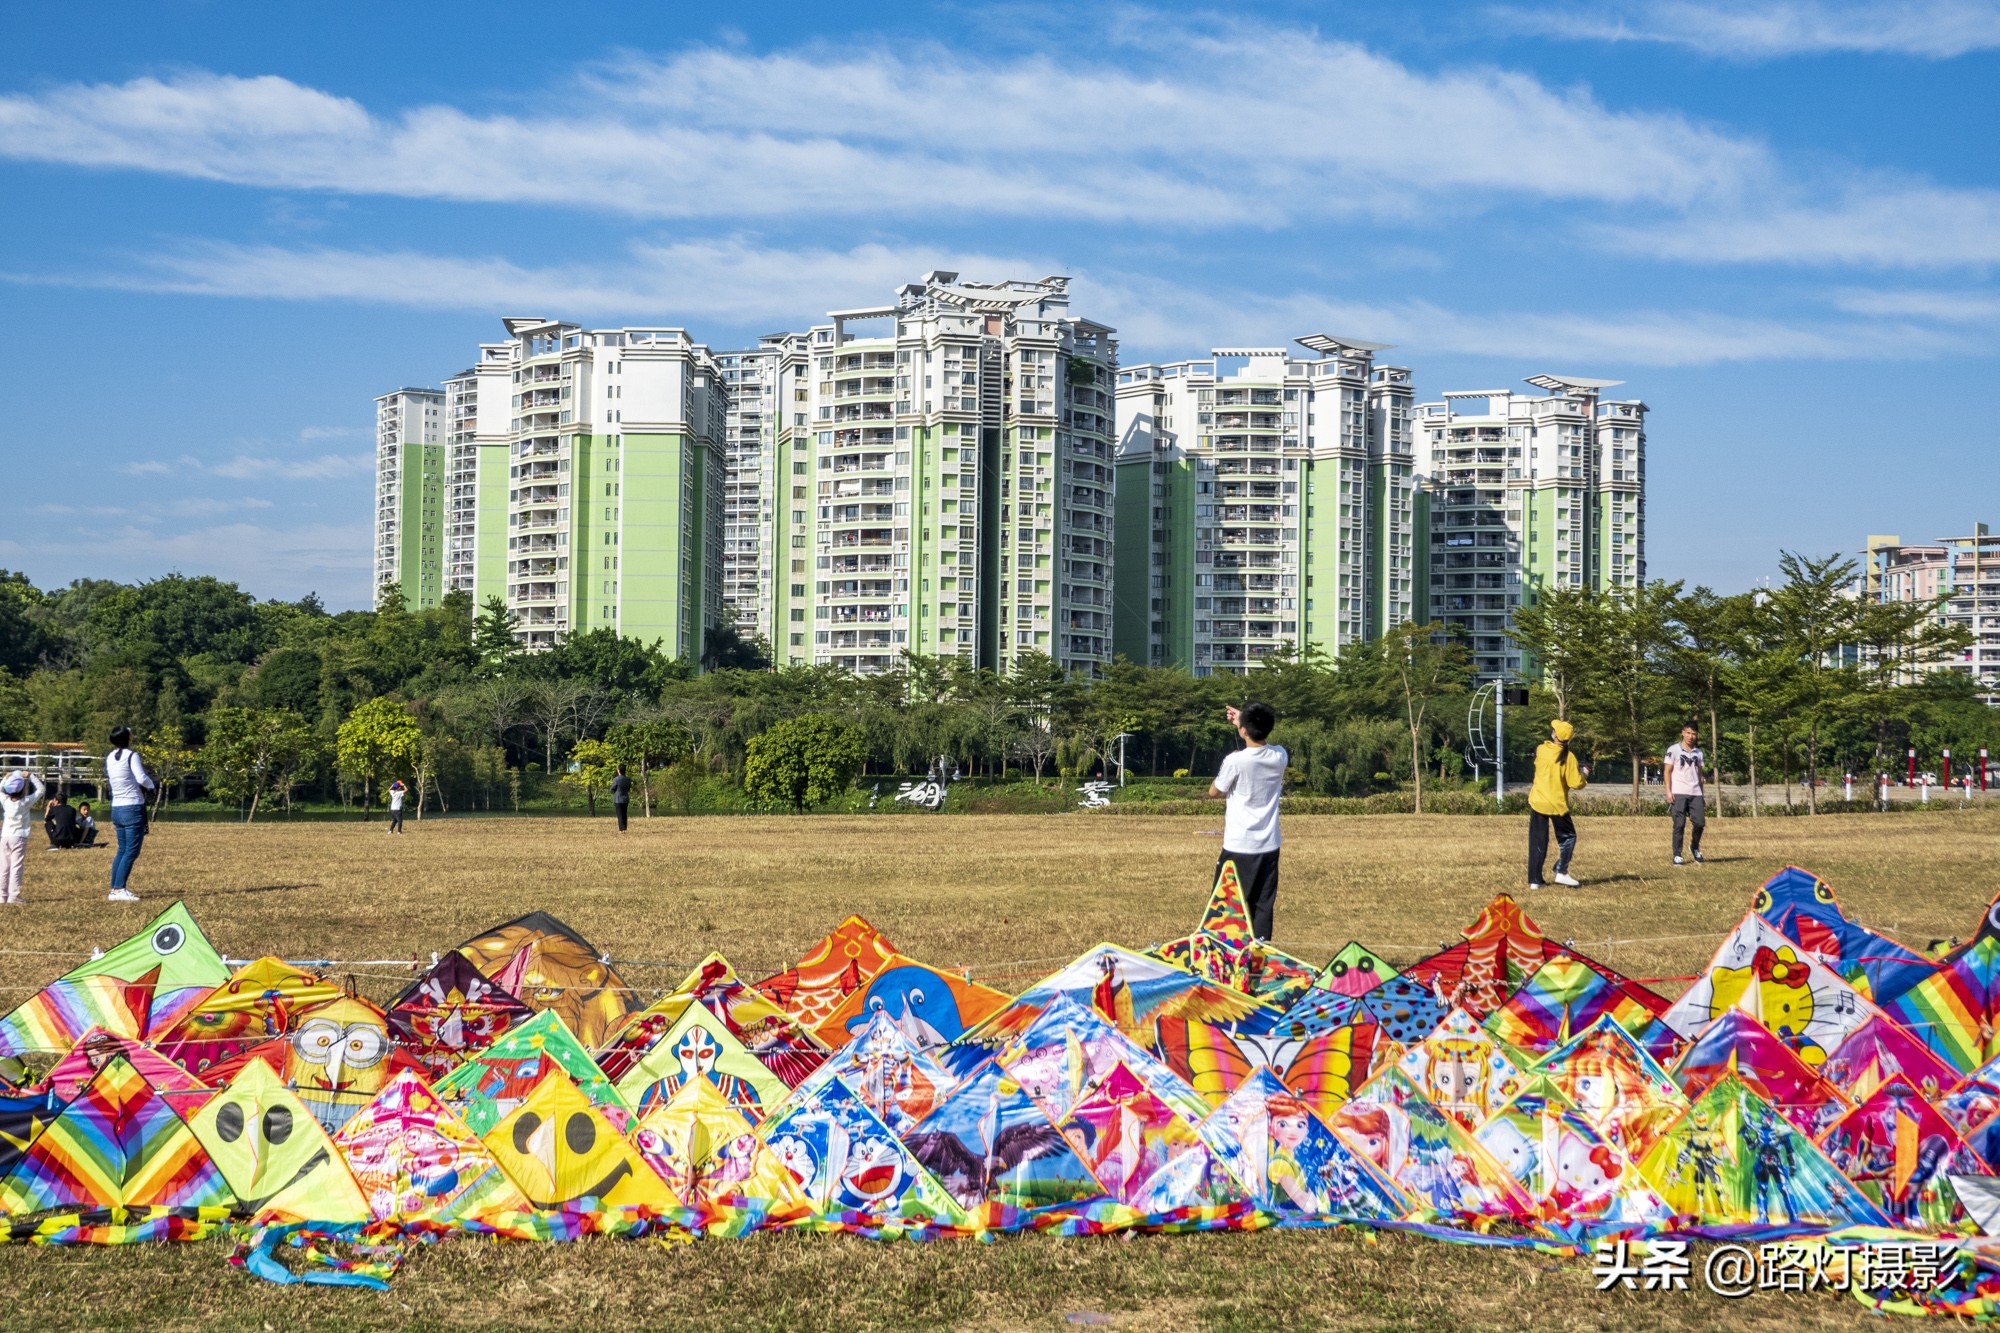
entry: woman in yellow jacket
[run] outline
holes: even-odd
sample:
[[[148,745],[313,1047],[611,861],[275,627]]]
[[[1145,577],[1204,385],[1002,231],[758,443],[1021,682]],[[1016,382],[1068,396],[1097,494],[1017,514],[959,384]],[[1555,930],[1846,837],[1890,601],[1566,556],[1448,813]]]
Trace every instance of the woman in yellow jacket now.
[[[1551,725],[1551,739],[1543,742],[1536,750],[1533,782],[1529,793],[1530,817],[1528,857],[1528,889],[1540,890],[1551,830],[1556,835],[1558,852],[1553,879],[1558,884],[1575,888],[1581,883],[1568,873],[1576,841],[1575,825],[1569,811],[1568,793],[1586,785],[1588,771],[1568,749],[1575,730],[1570,722],[1556,719]]]

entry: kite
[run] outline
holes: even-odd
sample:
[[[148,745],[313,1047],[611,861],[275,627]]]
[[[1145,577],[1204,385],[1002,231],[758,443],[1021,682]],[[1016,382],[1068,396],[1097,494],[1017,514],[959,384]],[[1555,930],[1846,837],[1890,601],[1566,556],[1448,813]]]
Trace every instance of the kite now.
[[[1154,1020],[1162,1015],[1216,1022],[1241,1019],[1269,1008],[1253,997],[1195,975],[1169,962],[1103,943],[1030,988],[967,1034],[966,1040],[991,1043],[1003,1039],[1029,1025],[1060,997],[1088,1005],[1137,1045],[1152,1045]]]
[[[910,1151],[960,1206],[971,1210],[985,1205],[1028,1210],[1086,1203],[1105,1194],[1103,1188],[1042,1107],[991,1058],[958,1083],[924,1119],[902,1136]]]
[[[910,1040],[926,1048],[950,1044],[1012,1002],[1012,996],[899,955],[891,955],[868,981],[848,994],[818,1027],[814,1035],[828,1047],[839,1047],[879,1015],[888,1015]]]
[[[501,1170],[484,1143],[413,1071],[397,1074],[368,1104],[356,1112],[333,1138],[376,1220],[434,1220],[446,1217],[476,1219],[488,1213],[525,1213],[532,1207],[512,1179]]]
[[[748,1050],[716,1013],[700,1001],[687,1001],[675,1022],[650,1049],[618,1079],[617,1087],[622,1100],[642,1113],[656,1104],[675,1098],[683,1087],[696,1080],[708,1083],[753,1124],[787,1096],[790,1088]]]
[[[1314,988],[1357,997],[1397,975],[1396,969],[1357,942],[1348,942],[1314,978]]]
[[[1333,1114],[1329,1124],[1355,1149],[1439,1218],[1462,1221],[1532,1218],[1536,1206],[1512,1175],[1486,1152],[1460,1123],[1437,1106],[1397,1067],[1386,1067]]]
[[[1706,1029],[1683,1053],[1672,1071],[1683,1092],[1693,1100],[1721,1079],[1732,1076],[1745,1083],[1801,1130],[1813,1137],[1851,1105],[1840,1091],[1758,1021],[1742,1010],[1729,1010]]]
[[[1514,1047],[1539,1055],[1563,1044],[1604,1017],[1608,1016],[1658,1054],[1679,1044],[1678,1034],[1657,1019],[1670,1007],[1668,1001],[1634,982],[1616,983],[1578,957],[1558,957],[1541,964],[1506,1001],[1489,1015],[1484,1026],[1497,1038]]]
[[[859,915],[847,917],[793,966],[754,984],[756,989],[810,1030],[821,1027],[844,1000],[879,973],[896,951],[884,935]]]
[[[1880,1012],[1873,1014],[1842,1041],[1820,1069],[1822,1074],[1852,1100],[1864,1100],[1889,1078],[1900,1077],[1935,1102],[1960,1082],[1960,1073],[1908,1031]]]
[[[1933,963],[1916,952],[1846,917],[1828,884],[1797,866],[1788,866],[1766,881],[1753,900],[1752,911],[1794,942],[1823,961],[1878,1005],[1894,999],[1935,972]]]
[[[1396,1220],[1416,1212],[1418,1205],[1380,1169],[1351,1148],[1266,1067],[1248,1076],[1201,1126],[1203,1140],[1212,1145],[1220,1163],[1260,1207],[1276,1212],[1337,1216],[1351,1220]]]
[[[649,1015],[662,1014],[678,1019],[678,1006],[692,999],[707,1004],[728,1026],[730,1030],[759,1060],[793,1088],[822,1063],[828,1047],[785,1011],[739,979],[725,957],[711,953],[673,991],[645,1012]]]
[[[328,1133],[337,1131],[348,1118],[379,1091],[398,1063],[392,1056],[386,1018],[380,1007],[358,997],[344,996],[304,1011],[286,1039],[284,1077]],[[238,1058],[248,1058],[257,1047]],[[222,1067],[212,1067],[211,1076]]]
[[[665,1182],[570,1078],[558,1068],[549,1068],[525,1098],[481,1137],[497,1163],[518,1186],[536,1211],[568,1212],[643,1209],[661,1214],[677,1206]]]
[[[1532,1066],[1529,1074],[1547,1078],[1569,1105],[1607,1135],[1611,1142],[1636,1161],[1665,1127],[1685,1110],[1688,1101],[1676,1082],[1631,1035],[1608,1016]]]
[[[225,1180],[185,1122],[130,1061],[119,1055],[111,1057],[77,1096],[27,1145],[0,1184],[0,1208],[13,1215],[63,1208],[168,1209],[229,1208],[235,1201]]]
[[[1988,1166],[1920,1090],[1894,1074],[1865,1099],[1834,1122],[1820,1138],[1819,1145],[1848,1180],[1860,1186],[1898,1225],[1921,1230],[1963,1229],[1966,1217],[1950,1177],[1988,1175]]]
[[[1470,1130],[1513,1096],[1522,1084],[1521,1070],[1503,1047],[1464,1010],[1455,1007],[1435,1030],[1403,1053],[1397,1066],[1437,1106]]]
[[[1884,1004],[1885,1011],[1955,1067],[1968,1073],[2000,1055],[2000,896],[1987,907],[1974,938],[1948,952],[1938,963],[1935,972]]]
[[[1450,1007],[1435,996],[1425,984],[1408,976],[1397,976],[1371,989],[1360,997],[1364,1017],[1379,1025],[1389,1038],[1405,1046],[1415,1044],[1431,1033],[1444,1018]]]
[[[1576,1110],[1546,1075],[1532,1075],[1510,1101],[1476,1129],[1473,1136],[1536,1201],[1538,1220],[1552,1229],[1594,1230],[1606,1225],[1618,1228],[1668,1225],[1673,1212],[1648,1184],[1625,1152],[1605,1134],[1602,1128]]]
[[[854,1213],[873,1225],[960,1226],[964,1219],[957,1203],[893,1132],[838,1077],[797,1098],[758,1128],[758,1136],[790,1177],[817,1217],[833,1220]]]
[[[800,1085],[799,1093],[808,1093],[836,1076],[899,1135],[924,1118],[955,1086],[959,1078],[905,1034],[903,1028],[885,1013],[878,1012],[867,1026]]]
[[[340,1224],[369,1222],[373,1216],[343,1158],[307,1107],[262,1062],[253,1062],[205,1103],[188,1125],[235,1195],[235,1211],[260,1224],[273,1221],[307,1221]]]
[[[1684,1112],[1648,1150],[1639,1163],[1643,1176],[1677,1214],[1691,1215],[1704,1224],[1775,1226],[1818,1231],[1853,1225],[1889,1226],[1889,1218],[1857,1187],[1846,1179],[1820,1149],[1734,1074],[1725,1074]]]
[[[0,1021],[0,1056],[67,1051],[84,1032],[98,1026],[122,1036],[152,1038],[170,1030],[215,988],[229,980],[229,971],[181,903],[175,903],[134,936],[60,977]]]
[[[1227,859],[1220,866],[1210,900],[1194,933],[1151,949],[1151,955],[1186,969],[1192,974],[1245,993],[1260,996],[1279,1008],[1311,984],[1314,974],[1310,966],[1279,949],[1255,939],[1235,862]]]
[[[1290,1091],[1305,1100],[1315,1113],[1325,1118],[1371,1075],[1378,1059],[1385,1058],[1392,1048],[1374,1024],[1363,1021],[1298,1037],[1233,1033],[1224,1026],[1166,1018],[1159,1021],[1160,1053],[1169,1067],[1212,1104],[1221,1105],[1261,1066],[1270,1069]]]
[[[191,1116],[214,1093],[211,1087],[138,1040],[93,1028],[51,1069],[41,1085],[56,1102],[67,1103],[74,1100],[113,1056],[127,1060],[183,1118]]]
[[[483,1050],[532,1012],[527,1005],[482,974],[465,954],[451,950],[425,975],[392,1000],[385,1014],[389,1031],[402,1051],[420,1064],[431,1079],[443,1078],[468,1057]]]
[[[604,1044],[639,1006],[633,994],[594,945],[548,913],[533,912],[495,928],[460,945],[458,950],[471,960],[483,975],[536,1011],[551,1010],[558,1014],[582,1043],[593,1048]]]
[[[212,991],[166,1033],[153,1039],[163,1056],[197,1075],[261,1042],[287,1034],[300,1011],[342,996],[342,988],[272,956],[246,963]]]
[[[435,1085],[437,1094],[449,1101],[475,1132],[483,1135],[517,1108],[542,1084],[552,1069],[561,1071],[596,1108],[611,1115],[620,1129],[629,1122],[631,1107],[558,1015],[545,1009],[514,1027]]]
[[[748,1120],[707,1080],[694,1080],[682,1085],[669,1100],[654,1104],[635,1125],[631,1137],[642,1158],[666,1183],[669,1190],[685,1207],[707,1209],[755,1203],[767,1214],[800,1215],[811,1211],[791,1175],[756,1136]]]
[[[1708,969],[1662,1016],[1662,1021],[1683,1037],[1695,1038],[1707,1025],[1734,1007],[1748,1013],[1795,1050],[1806,1064],[1816,1067],[1873,1012],[1852,986],[1810,954],[1800,954],[1798,947],[1758,916],[1746,915],[1718,950]]]

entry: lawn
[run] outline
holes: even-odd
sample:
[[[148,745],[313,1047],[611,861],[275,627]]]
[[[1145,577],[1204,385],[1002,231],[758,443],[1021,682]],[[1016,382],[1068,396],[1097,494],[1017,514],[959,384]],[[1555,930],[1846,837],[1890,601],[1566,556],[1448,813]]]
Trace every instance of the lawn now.
[[[850,911],[866,915],[905,952],[1015,990],[1102,939],[1143,946],[1188,931],[1199,915],[1217,848],[1218,817],[654,818],[620,838],[607,820],[431,819],[392,839],[377,824],[161,825],[150,840],[133,885],[147,901],[122,908],[102,900],[110,853],[31,853],[24,907],[10,909],[0,984],[14,1001],[180,896],[227,956],[421,961],[497,922],[536,908],[557,914],[611,955],[633,986],[665,990],[708,951],[721,950],[750,978],[782,967]],[[1038,1237],[924,1246],[793,1235],[667,1247],[651,1241],[542,1246],[451,1242],[417,1252],[387,1294],[269,1288],[227,1268],[221,1244],[120,1251],[0,1250],[0,1327],[186,1328],[417,1327],[1051,1328],[1102,1322],[1123,1327],[1842,1327],[1870,1316],[1846,1296],[1761,1297],[1731,1304],[1701,1293],[1597,1296],[1584,1263],[1400,1237],[1268,1233],[1069,1241]],[[1766,875],[1792,861],[1829,879],[1847,911],[1916,945],[1969,931],[2000,884],[2000,811],[1712,821],[1706,867],[1669,865],[1664,819],[1583,820],[1578,890],[1545,889],[1525,905],[1545,929],[1636,977],[1677,978],[1697,971]],[[1497,891],[1521,892],[1523,827],[1513,819],[1384,816],[1290,819],[1276,942],[1317,963],[1355,937],[1400,965],[1437,949]],[[330,968],[379,1000],[407,983],[412,970],[376,963]]]

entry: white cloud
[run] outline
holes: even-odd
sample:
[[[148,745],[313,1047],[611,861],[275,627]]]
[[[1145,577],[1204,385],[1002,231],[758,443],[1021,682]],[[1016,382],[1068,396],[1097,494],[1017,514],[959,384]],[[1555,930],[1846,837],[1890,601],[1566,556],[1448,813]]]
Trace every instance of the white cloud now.
[[[829,309],[879,302],[896,287],[936,268],[1027,276],[1057,271],[1049,262],[873,243],[842,250],[769,248],[742,237],[634,246],[627,263],[615,267],[579,264],[529,268],[499,258],[467,258],[410,251],[371,252],[322,248],[297,249],[205,243],[148,257],[140,271],[37,281],[208,296],[351,301],[485,312],[559,312],[566,318],[640,317],[651,320],[792,324]]]
[[[94,575],[127,579],[154,577],[176,569],[191,574],[208,574],[237,583],[258,596],[294,598],[318,590],[330,605],[367,605],[372,574],[371,536],[367,523],[263,525],[241,522],[194,528],[160,528],[136,523],[114,531],[91,533]]]
[[[2000,47],[2000,10],[1987,0],[1747,0],[1724,4],[1685,0],[1643,0],[1639,3],[1546,9],[1506,6],[1492,11],[1509,28],[1543,35],[1584,40],[1649,42],[1684,46],[1708,55],[1740,60],[1842,52],[1907,55],[1942,59]]]
[[[1551,89],[1530,76],[1485,67],[1430,73],[1309,31],[1237,25],[1220,38],[1159,21],[1102,63],[1072,55],[989,59],[949,47],[828,47],[769,54],[701,46],[661,60],[631,60],[536,100],[556,110],[526,118],[438,104],[386,112],[281,78],[195,74],[0,96],[0,152],[18,158],[169,173],[268,188],[553,205],[661,218],[814,216],[1069,217],[1168,226],[1279,225],[1291,220],[1526,198],[1677,204],[1739,186],[1768,167],[1765,149],[1670,114],[1613,112],[1584,91]],[[1590,162],[1620,162],[1617,172],[1578,167]]]
[[[1837,294],[1835,304],[1841,309],[1864,315],[1922,319],[1950,324],[1973,324],[2000,321],[2000,293],[1987,291],[1883,290],[1853,290]]]
[[[211,517],[243,510],[261,510],[273,508],[273,502],[259,497],[230,498],[216,497],[191,497],[170,502],[161,507],[163,512],[178,517]]]
[[[302,460],[287,460],[264,456],[240,454],[217,463],[185,456],[180,460],[183,465],[205,471],[213,475],[240,480],[269,477],[292,480],[327,480],[372,473],[376,462],[370,454],[325,454]]]
[[[1780,189],[1754,207],[1707,210],[1649,225],[1605,225],[1586,229],[1608,248],[1684,262],[1912,268],[1990,265],[2000,261],[2000,191],[1944,188],[1896,179],[1859,178],[1822,198],[1806,198],[1802,191]]]
[[[141,460],[124,465],[122,470],[131,475],[164,475],[171,471],[171,465],[161,460]]]
[[[825,309],[879,301],[895,287],[939,266],[985,277],[1034,276],[1067,270],[1049,259],[964,255],[872,244],[846,251],[786,250],[739,237],[723,241],[636,246],[627,266],[534,269],[499,260],[423,254],[208,245],[159,258],[150,272],[88,279],[94,284],[223,295],[335,299],[478,311],[534,311],[581,319],[637,317],[649,321],[802,327]],[[1424,301],[1356,302],[1312,288],[1277,295],[1242,289],[1200,290],[1152,274],[1073,268],[1073,311],[1117,327],[1127,360],[1185,356],[1228,343],[1266,344],[1318,330],[1395,344],[1408,355],[1442,352],[1611,364],[1688,365],[1727,361],[1874,356],[1885,333],[1907,357],[1954,349],[1958,335],[1925,326],[1934,318],[1918,308],[1852,312],[1882,317],[1839,326],[1816,314],[1788,322],[1695,311],[1598,309],[1485,312],[1454,310]],[[326,455],[300,462],[245,454],[217,463],[184,456],[179,466],[229,477],[332,477],[363,473],[373,466],[368,455]]]

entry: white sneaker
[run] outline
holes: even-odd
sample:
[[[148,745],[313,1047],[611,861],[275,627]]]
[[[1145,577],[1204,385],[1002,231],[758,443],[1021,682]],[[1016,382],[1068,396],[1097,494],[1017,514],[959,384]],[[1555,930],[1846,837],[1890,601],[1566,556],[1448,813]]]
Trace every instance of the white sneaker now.
[[[1553,875],[1554,883],[1568,887],[1580,887],[1580,881],[1565,872],[1558,872]]]
[[[1533,892],[1542,890],[1544,886],[1539,883],[1531,883],[1527,886],[1529,891]]]
[[[1674,865],[1679,866],[1685,864],[1684,858],[1680,855],[1676,855],[1672,858]]]
[[[1705,864],[1704,859],[1699,851],[1696,851],[1692,853],[1693,860],[1698,864]]]
[[[125,889],[114,889],[107,894],[108,901],[117,902],[139,902],[138,896]]]

